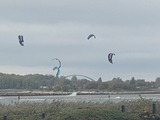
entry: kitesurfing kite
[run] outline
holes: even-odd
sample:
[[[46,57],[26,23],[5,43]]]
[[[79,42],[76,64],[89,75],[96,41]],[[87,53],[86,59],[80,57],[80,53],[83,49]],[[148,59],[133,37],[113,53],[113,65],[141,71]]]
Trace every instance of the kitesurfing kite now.
[[[24,46],[24,42],[23,37],[24,36],[20,35],[18,37],[20,45],[23,46]]]
[[[55,58],[51,60],[57,60],[59,63],[58,68],[62,67],[61,66],[61,62],[58,58]]]
[[[112,65],[113,63],[112,59],[113,55],[116,55],[113,53],[109,53],[108,56],[108,60]]]
[[[94,34],[90,34],[87,39],[89,40],[92,36],[93,37],[96,39],[96,36]]]
[[[57,60],[59,63],[58,68],[57,66],[53,68],[53,71],[57,70],[56,77],[58,77],[60,73],[61,63],[61,62],[58,58],[55,58],[51,60]]]

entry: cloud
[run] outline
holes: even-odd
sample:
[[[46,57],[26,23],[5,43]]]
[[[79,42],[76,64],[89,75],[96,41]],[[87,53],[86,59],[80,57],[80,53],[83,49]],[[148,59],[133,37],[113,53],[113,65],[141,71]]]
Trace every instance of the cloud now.
[[[120,0],[116,1],[110,0],[103,0],[99,1],[95,0],[88,0],[87,2],[84,0],[61,0],[57,1],[51,0],[40,1],[36,0],[32,1],[30,0],[25,1],[19,0],[10,1],[6,0],[1,0],[0,6],[2,10],[0,12],[1,16],[0,25],[0,37],[1,41],[0,48],[1,61],[0,64],[3,68],[4,72],[13,72],[26,74],[31,73],[36,73],[53,74],[52,68],[54,64],[50,59],[57,57],[62,61],[62,66],[61,75],[74,74],[84,74],[96,78],[101,77],[107,80],[117,76],[126,79],[133,77],[138,77],[145,78],[148,80],[153,80],[158,77],[160,54],[159,43],[160,34],[159,36],[160,16],[159,12],[160,10],[159,6],[160,1],[156,0],[152,1],[148,0],[134,0],[136,1]],[[24,35],[25,45],[24,47],[19,45],[17,36],[20,34]],[[107,55],[111,52],[115,53],[114,59],[114,63],[112,66],[107,59]],[[96,39],[87,40],[88,35],[92,33],[96,35]]]

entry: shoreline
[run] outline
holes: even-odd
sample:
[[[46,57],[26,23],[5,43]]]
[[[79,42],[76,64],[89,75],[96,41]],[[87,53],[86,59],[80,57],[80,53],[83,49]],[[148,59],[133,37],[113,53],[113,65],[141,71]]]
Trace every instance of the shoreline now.
[[[50,92],[44,91],[46,92],[42,91],[25,91],[21,92],[0,92],[0,96],[54,96],[67,95],[71,95],[72,93],[76,93],[76,95],[120,95],[135,94],[160,94],[160,91],[133,91],[117,92],[93,92],[85,91],[69,92]]]

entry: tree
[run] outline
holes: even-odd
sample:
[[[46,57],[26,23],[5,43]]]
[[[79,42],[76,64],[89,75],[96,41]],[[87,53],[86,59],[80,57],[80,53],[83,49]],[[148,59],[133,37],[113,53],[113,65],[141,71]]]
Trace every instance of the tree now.
[[[157,77],[155,81],[155,83],[156,87],[160,87],[160,77]]]
[[[105,90],[106,89],[107,91],[108,87],[108,82],[101,82],[103,83],[98,83],[98,90]]]
[[[130,81],[130,85],[133,87],[137,86],[136,85],[136,81],[134,77],[132,77]]]
[[[89,82],[84,85],[85,90],[86,89],[97,89],[98,87],[98,83],[94,81]]]
[[[97,81],[98,83],[102,83],[102,78],[100,77]]]
[[[72,83],[73,81],[77,81],[78,80],[75,74],[71,79]]]

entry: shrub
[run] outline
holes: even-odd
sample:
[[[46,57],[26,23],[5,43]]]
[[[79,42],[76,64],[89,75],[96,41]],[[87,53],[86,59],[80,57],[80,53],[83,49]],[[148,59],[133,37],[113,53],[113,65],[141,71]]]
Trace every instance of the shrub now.
[[[123,113],[121,111],[107,110],[109,109],[99,108],[91,108],[89,109],[79,109],[70,111],[66,111],[56,116],[56,120],[139,120],[141,119],[137,116],[133,114]]]

